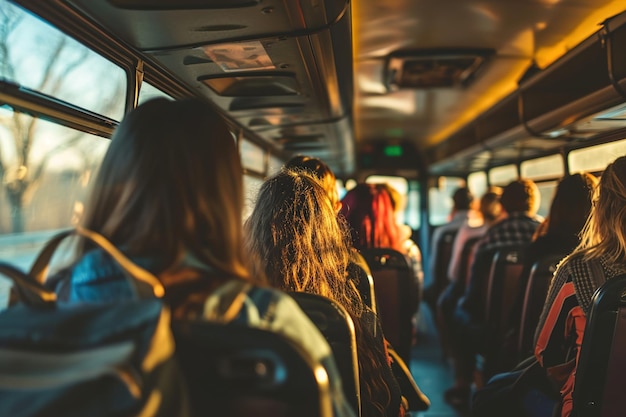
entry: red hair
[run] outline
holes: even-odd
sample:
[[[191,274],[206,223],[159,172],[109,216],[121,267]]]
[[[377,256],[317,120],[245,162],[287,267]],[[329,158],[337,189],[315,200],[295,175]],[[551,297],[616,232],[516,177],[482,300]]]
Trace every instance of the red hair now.
[[[359,184],[347,193],[342,200],[343,205],[339,213],[344,216],[350,227],[353,246],[358,249],[376,247],[392,248],[401,251],[403,245],[400,232],[396,222],[394,208],[390,195],[385,188],[372,184]]]

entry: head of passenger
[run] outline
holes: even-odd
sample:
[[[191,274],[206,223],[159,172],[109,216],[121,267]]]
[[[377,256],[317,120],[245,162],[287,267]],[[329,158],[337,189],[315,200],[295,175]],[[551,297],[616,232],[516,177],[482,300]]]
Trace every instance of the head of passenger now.
[[[500,219],[502,215],[502,206],[500,201],[502,193],[502,189],[499,187],[490,187],[480,199],[479,210],[485,224],[490,225]]]
[[[570,235],[578,235],[582,229],[589,215],[592,205],[591,200],[594,189],[598,181],[594,176],[588,173],[578,173],[566,177],[559,182],[548,214],[546,234],[552,234],[565,236]]]
[[[241,221],[243,202],[241,167],[235,142],[224,121],[208,104],[194,99],[174,101],[159,98],[144,103],[127,115],[116,130],[93,185],[82,224],[86,228],[100,233],[132,257],[147,257],[158,260],[158,273],[176,265],[183,258],[190,257],[229,276],[247,278],[248,274],[245,262]],[[92,247],[86,242],[80,242],[78,250],[81,255]]]
[[[503,207],[507,214],[520,213],[524,213],[531,217],[535,216],[539,207],[540,199],[539,191],[536,185],[533,181],[526,179],[519,179],[508,184],[504,189],[500,200]]]
[[[318,179],[330,198],[333,206],[337,212],[340,210],[341,206],[337,189],[336,178],[333,172],[327,164],[317,158],[301,155],[294,157],[285,164],[286,169],[306,170],[312,173]]]
[[[452,198],[453,202],[453,212],[464,211],[470,210],[474,198],[468,187],[461,187],[454,191]]]
[[[322,295],[338,301],[348,309],[352,306],[355,311],[360,311],[359,303],[360,299],[355,289],[347,284],[346,270],[349,260],[349,244],[345,230],[338,221],[332,203],[320,181],[308,171],[284,169],[263,184],[259,191],[254,209],[245,223],[246,237],[246,245],[252,257],[251,269],[254,275],[263,274],[272,286],[288,291],[310,292]]]
[[[602,255],[606,256],[607,260],[614,263],[622,263],[626,258],[626,155],[618,158],[605,169],[594,192],[593,204],[589,218],[582,232],[580,248],[588,259],[596,258]]]
[[[357,249],[378,247],[385,248],[391,248],[402,251],[403,242],[395,218],[394,207],[390,195],[386,189],[374,184],[361,183],[347,192],[342,200],[343,204],[340,213],[347,221],[351,231],[352,244]]]

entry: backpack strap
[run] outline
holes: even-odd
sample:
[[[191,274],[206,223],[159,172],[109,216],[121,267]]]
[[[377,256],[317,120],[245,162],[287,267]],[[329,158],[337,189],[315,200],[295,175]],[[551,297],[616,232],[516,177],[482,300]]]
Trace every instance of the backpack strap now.
[[[237,317],[244,305],[245,301],[248,296],[248,292],[252,286],[248,283],[237,279],[233,279],[228,282],[217,289],[205,301],[203,318],[207,320],[223,323],[229,323]]]

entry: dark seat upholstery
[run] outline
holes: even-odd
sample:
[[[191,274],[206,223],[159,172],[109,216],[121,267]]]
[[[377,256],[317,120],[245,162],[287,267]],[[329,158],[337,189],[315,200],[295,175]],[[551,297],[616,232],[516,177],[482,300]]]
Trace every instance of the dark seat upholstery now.
[[[342,380],[345,395],[355,410],[361,410],[360,399],[359,375],[357,349],[354,325],[352,320],[344,308],[328,298],[319,295],[301,292],[292,292],[290,294],[324,336],[332,349]]]
[[[183,371],[195,414],[225,417],[290,416],[329,417],[333,415],[326,370],[298,345],[275,333],[245,326],[216,324],[208,322],[175,323],[173,327],[176,343],[176,355]]]
[[[520,287],[520,281],[524,264],[523,256],[526,245],[522,246],[514,246],[498,249],[494,254],[491,264],[487,286],[485,316],[485,343],[483,353],[484,357],[483,376],[487,379],[496,373],[507,370],[498,362],[503,359],[499,357],[500,348],[504,339],[504,335],[515,299]]]
[[[624,396],[624,388],[626,381],[626,275],[622,275],[609,280],[596,291],[593,298],[591,311],[588,317],[577,367],[573,397],[573,417],[620,417],[625,415]]]
[[[563,254],[553,254],[545,257],[535,262],[530,270],[526,285],[524,299],[522,307],[518,343],[518,361],[533,354],[533,349],[534,335],[543,307],[552,277],[556,268],[557,263],[566,256]]]
[[[377,308],[385,336],[405,362],[409,363],[413,331],[412,318],[419,303],[419,286],[413,270],[404,255],[396,250],[385,248],[370,248],[360,250],[370,268],[374,282]]]
[[[426,290],[425,297],[426,301],[432,306],[434,306],[439,296],[448,285],[449,281],[448,272],[448,268],[452,254],[453,245],[458,229],[454,229],[442,233],[438,241],[432,243],[437,245],[437,255],[435,261],[435,266],[433,270],[434,274],[431,286]]]
[[[353,253],[354,259],[348,264],[348,276],[355,284],[365,305],[366,305],[375,313],[377,313],[374,282],[371,272],[367,263],[360,253]]]

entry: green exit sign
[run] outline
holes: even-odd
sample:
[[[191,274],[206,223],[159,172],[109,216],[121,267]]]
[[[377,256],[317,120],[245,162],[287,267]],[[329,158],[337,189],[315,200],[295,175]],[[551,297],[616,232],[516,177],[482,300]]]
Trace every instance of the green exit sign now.
[[[389,145],[384,147],[384,155],[390,157],[401,157],[403,154],[403,149],[401,145]]]

